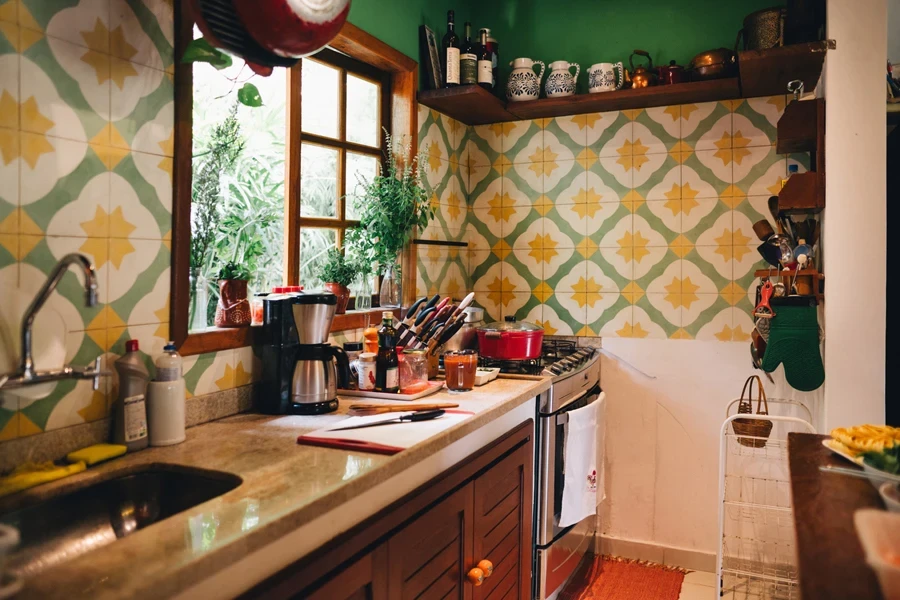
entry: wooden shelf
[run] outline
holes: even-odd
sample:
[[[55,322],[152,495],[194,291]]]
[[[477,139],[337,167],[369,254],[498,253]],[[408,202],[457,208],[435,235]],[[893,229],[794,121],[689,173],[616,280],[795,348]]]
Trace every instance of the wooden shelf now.
[[[811,92],[816,86],[821,74],[828,45],[827,41],[796,44],[764,50],[738,51],[738,62],[742,93],[744,98],[782,94],[786,94],[788,82],[798,79],[803,80],[805,92]]]
[[[825,100],[820,98],[812,100],[791,102],[786,108],[777,125],[776,151],[780,154],[799,152],[810,152],[811,168],[809,172],[792,175],[778,195],[778,211],[790,214],[819,213],[825,206]]]
[[[656,86],[593,94],[582,94],[560,98],[547,98],[530,101],[508,103],[506,109],[518,118],[524,120],[559,116],[676,105],[740,98],[740,90],[737,77],[723,79]]]
[[[507,111],[505,103],[489,91],[477,85],[467,85],[435,90],[420,91],[417,98],[420,103],[449,116],[468,125],[478,125],[517,120],[517,117]]]
[[[473,85],[418,92],[419,102],[468,125],[473,125],[600,112],[676,105],[783,94],[787,93],[787,82],[796,79],[803,80],[807,93],[815,88],[822,70],[827,41],[797,44],[766,50],[739,52],[739,77],[624,90],[595,94],[578,94],[562,98],[545,98],[531,101],[507,103],[483,88]]]

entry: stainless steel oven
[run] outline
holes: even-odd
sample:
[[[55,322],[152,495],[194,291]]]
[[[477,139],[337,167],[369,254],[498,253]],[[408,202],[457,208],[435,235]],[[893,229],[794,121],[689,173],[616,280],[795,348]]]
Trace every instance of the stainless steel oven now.
[[[559,526],[565,468],[565,444],[566,427],[571,411],[600,400],[602,392],[599,383],[599,352],[594,351],[573,369],[554,379],[553,386],[538,409],[537,420],[536,479],[535,494],[535,545],[534,596],[536,600],[554,599],[585,557],[592,552],[597,518],[593,515],[572,526],[563,528]]]

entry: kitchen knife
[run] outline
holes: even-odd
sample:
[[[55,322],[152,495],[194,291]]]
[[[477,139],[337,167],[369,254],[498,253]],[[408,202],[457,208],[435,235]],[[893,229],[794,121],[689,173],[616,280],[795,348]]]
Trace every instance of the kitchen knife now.
[[[381,420],[374,422],[329,429],[328,431],[338,431],[372,427],[390,424],[417,422],[435,419],[445,414],[445,410],[441,409],[418,412],[408,415],[404,415],[397,418],[386,420]]]
[[[405,318],[398,327],[398,335],[400,335],[408,329],[412,325],[417,314],[422,307],[428,300],[427,296],[424,296],[413,304],[409,309]]]
[[[432,316],[436,314],[437,306],[431,307],[421,311],[415,321],[414,325],[405,331],[403,335],[399,337],[398,345],[407,346],[415,337],[430,321]]]

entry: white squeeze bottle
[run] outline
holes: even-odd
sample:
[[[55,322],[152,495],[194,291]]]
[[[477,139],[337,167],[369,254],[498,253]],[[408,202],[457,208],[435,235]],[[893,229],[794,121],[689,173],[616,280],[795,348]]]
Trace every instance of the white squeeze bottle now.
[[[175,381],[182,377],[182,358],[178,353],[173,341],[169,341],[165,346],[163,350],[163,354],[158,358],[155,364],[156,368],[156,376],[155,380],[160,382]]]
[[[149,375],[139,351],[138,340],[128,340],[126,344],[126,354],[117,360],[115,364],[119,379],[119,392],[115,410],[113,443],[125,445],[129,451],[139,450],[147,447],[149,443],[145,397]]]

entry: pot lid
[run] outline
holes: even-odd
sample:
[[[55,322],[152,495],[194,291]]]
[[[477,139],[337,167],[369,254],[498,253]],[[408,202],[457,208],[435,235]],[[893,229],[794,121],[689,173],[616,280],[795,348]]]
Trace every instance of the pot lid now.
[[[543,328],[531,323],[525,322],[517,322],[515,318],[516,317],[508,316],[504,322],[494,322],[479,328],[480,331],[491,331],[524,332],[530,332],[543,331]]]
[[[484,316],[484,309],[477,307],[468,307],[464,310],[465,316],[465,323],[475,323],[483,320]]]
[[[725,48],[719,48],[701,53],[695,56],[691,62],[692,67],[699,67],[716,65],[721,64],[726,64],[734,62],[734,52]]]

